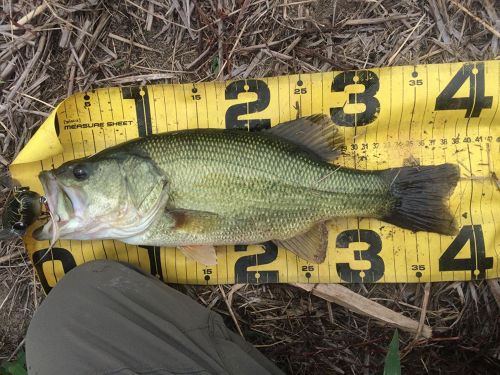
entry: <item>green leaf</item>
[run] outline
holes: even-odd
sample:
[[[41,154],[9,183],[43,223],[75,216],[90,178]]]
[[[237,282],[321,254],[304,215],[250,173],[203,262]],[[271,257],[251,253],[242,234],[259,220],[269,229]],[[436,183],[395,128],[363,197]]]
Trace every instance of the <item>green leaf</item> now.
[[[0,364],[0,375],[27,375],[25,352],[20,352],[17,357],[15,361],[9,362],[5,361]]]
[[[219,68],[219,64],[218,57],[216,56],[214,56],[213,60],[212,58],[211,67],[212,73],[217,73]]]
[[[401,370],[399,348],[399,339],[398,330],[396,329],[394,333],[393,337],[389,346],[389,349],[385,359],[384,375],[401,375]]]

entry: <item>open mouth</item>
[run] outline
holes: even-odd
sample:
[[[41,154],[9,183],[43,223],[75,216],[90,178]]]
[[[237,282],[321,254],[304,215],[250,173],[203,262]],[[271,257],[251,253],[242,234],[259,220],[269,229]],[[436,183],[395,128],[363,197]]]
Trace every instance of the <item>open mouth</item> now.
[[[76,192],[72,189],[60,185],[52,172],[48,171],[44,171],[40,173],[39,178],[45,193],[45,196],[51,219],[42,226],[36,229],[33,233],[33,237],[38,240],[47,240],[52,238],[54,225],[61,229],[67,223],[77,214],[75,208],[81,207]]]

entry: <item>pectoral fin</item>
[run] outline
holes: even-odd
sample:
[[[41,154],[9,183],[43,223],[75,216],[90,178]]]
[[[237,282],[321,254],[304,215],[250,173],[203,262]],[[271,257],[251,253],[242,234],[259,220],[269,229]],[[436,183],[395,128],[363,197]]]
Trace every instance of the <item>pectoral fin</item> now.
[[[213,265],[217,264],[217,258],[216,254],[215,247],[211,245],[193,245],[189,246],[183,246],[177,247],[186,257],[205,265]]]
[[[328,241],[328,231],[324,223],[320,223],[315,225],[308,231],[302,234],[286,240],[274,240],[273,242],[277,245],[285,248],[293,252],[300,257],[308,261],[315,263],[321,263],[325,260]]]
[[[176,230],[191,233],[205,233],[215,229],[220,222],[218,214],[202,211],[179,209],[175,209],[173,210],[167,210],[168,214],[170,214],[174,221],[174,226]]]

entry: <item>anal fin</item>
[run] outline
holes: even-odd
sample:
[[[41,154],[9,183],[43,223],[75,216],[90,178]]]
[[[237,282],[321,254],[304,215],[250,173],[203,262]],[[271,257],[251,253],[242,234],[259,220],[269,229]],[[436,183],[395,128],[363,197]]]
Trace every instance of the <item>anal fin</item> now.
[[[293,252],[300,257],[310,262],[317,263],[321,263],[325,260],[328,242],[328,232],[325,223],[319,223],[311,227],[307,232],[286,240],[274,240],[273,242],[277,245],[285,248]]]
[[[213,245],[192,245],[188,246],[181,246],[177,247],[186,257],[205,265],[213,265],[217,264],[217,258],[215,248]]]

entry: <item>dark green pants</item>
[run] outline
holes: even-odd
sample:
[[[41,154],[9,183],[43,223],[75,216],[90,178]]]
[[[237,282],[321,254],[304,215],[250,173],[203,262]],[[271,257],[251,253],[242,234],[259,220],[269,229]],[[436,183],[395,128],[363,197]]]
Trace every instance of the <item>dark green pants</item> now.
[[[34,316],[27,333],[26,346],[28,371],[30,375],[59,375],[210,374],[281,374],[280,370],[253,347],[225,327],[219,315],[199,305],[188,297],[158,281],[120,263],[107,261],[95,261],[79,266],[67,274],[49,294]]]

